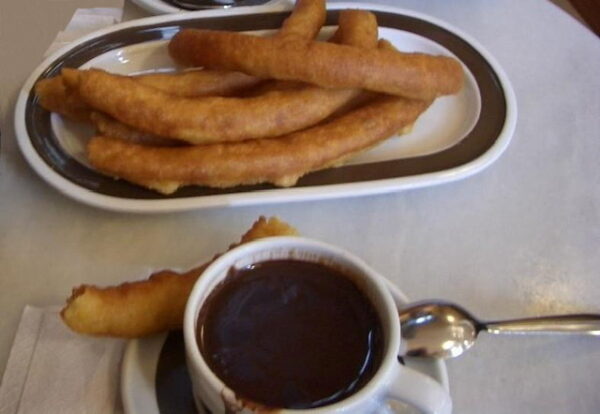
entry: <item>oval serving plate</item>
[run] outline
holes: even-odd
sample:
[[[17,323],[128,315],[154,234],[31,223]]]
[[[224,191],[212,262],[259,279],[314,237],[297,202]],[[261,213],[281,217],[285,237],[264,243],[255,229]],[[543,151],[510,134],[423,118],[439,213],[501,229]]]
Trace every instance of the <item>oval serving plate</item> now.
[[[185,364],[185,352],[182,332],[171,332],[129,341],[123,359],[121,377],[121,393],[125,414],[208,414],[206,410],[196,409],[193,398],[190,379]],[[429,376],[443,385],[445,389],[449,391],[449,383],[446,366],[443,360],[424,358],[404,358],[404,364]],[[382,407],[380,414],[409,414],[414,413],[414,409],[396,402],[390,402],[390,406]],[[390,282],[387,284],[398,307],[403,308],[409,301],[403,292]]]
[[[85,144],[92,133],[91,129],[69,122],[41,108],[33,91],[36,80],[57,75],[63,67],[97,67],[121,74],[171,70],[175,67],[166,53],[166,43],[179,29],[195,27],[266,33],[277,29],[288,14],[289,5],[278,4],[237,9],[205,11],[154,17],[127,22],[93,33],[58,51],[42,63],[31,75],[22,88],[16,105],[15,124],[18,143],[26,159],[36,172],[52,186],[68,196],[86,204],[111,210],[134,212],[155,212],[178,211],[209,207],[255,204],[358,196],[396,191],[444,183],[464,178],[477,173],[495,161],[509,144],[516,122],[516,101],[510,83],[496,60],[470,37],[445,23],[427,16],[391,7],[356,3],[335,3],[328,11],[326,27],[322,31],[323,37],[334,29],[340,9],[363,8],[372,11],[377,17],[380,27],[380,37],[390,40],[399,50],[451,55],[462,61],[465,72],[465,86],[459,94],[440,98],[417,120],[411,132],[399,138],[393,137],[381,145],[356,157],[344,166],[311,173],[300,179],[295,187],[279,188],[268,185],[246,186],[224,189],[189,186],[167,196],[101,174],[87,165],[84,152]]]

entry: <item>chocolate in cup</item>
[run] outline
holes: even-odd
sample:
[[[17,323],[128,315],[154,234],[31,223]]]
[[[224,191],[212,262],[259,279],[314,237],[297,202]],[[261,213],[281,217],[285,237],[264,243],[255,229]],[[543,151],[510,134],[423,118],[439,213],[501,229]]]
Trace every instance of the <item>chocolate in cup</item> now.
[[[200,310],[197,326],[197,341],[202,355],[210,368],[230,389],[234,389],[238,399],[255,402],[270,408],[306,409],[329,405],[346,398],[361,389],[373,376],[380,364],[382,355],[382,326],[375,308],[350,276],[337,269],[320,263],[286,259],[255,263],[240,269],[232,268],[226,278],[214,288]]]

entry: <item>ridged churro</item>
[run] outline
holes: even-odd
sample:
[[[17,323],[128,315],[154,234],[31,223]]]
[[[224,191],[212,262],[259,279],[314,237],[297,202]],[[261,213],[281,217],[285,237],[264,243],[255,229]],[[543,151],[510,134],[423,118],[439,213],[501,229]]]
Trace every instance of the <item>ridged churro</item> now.
[[[261,79],[238,72],[203,70],[194,70],[185,72],[169,73],[157,73],[138,75],[127,77],[135,80],[141,84],[156,89],[174,96],[187,97],[214,96],[229,96],[243,92],[263,82]],[[63,68],[60,74],[54,77],[39,80],[35,86],[35,92],[38,97],[40,105],[49,111],[57,113],[78,122],[89,122],[93,109],[82,99],[77,90],[68,86],[77,82],[80,70],[69,68]]]
[[[244,98],[226,97],[180,98],[140,84],[132,79],[114,75],[98,70],[78,71],[78,83],[69,83],[70,87],[74,88],[89,106],[141,131],[159,136],[188,142],[194,144],[231,141],[277,136],[301,129],[319,122],[356,97],[358,91],[349,89],[326,89],[314,86],[283,90],[272,90],[260,95]]]
[[[435,56],[418,53],[402,53],[398,51],[374,49],[363,49],[351,46],[317,41],[287,41],[277,37],[268,38],[233,32],[195,29],[184,29],[174,36],[169,44],[169,52],[174,59],[183,64],[201,66],[208,68],[239,71],[260,77],[277,79],[302,81],[329,88],[359,88],[416,99],[430,100],[442,95],[455,93],[462,87],[463,73],[461,64],[455,59],[445,56]]]
[[[84,285],[74,288],[72,293],[61,313],[62,319],[72,330],[82,334],[128,338],[134,338],[175,329],[181,326],[186,303],[195,282],[212,260],[184,273],[166,270],[152,274],[148,279],[104,288],[90,285]],[[239,243],[231,245],[230,248],[258,239],[273,236],[294,236],[298,234],[296,229],[274,217],[267,219],[260,217],[242,237]]]
[[[428,106],[427,102],[395,97],[382,97],[326,123],[282,137],[239,142],[170,148],[145,146],[107,137],[95,137],[89,143],[87,150],[90,163],[101,172],[165,192],[173,191],[183,185],[201,185],[215,187],[228,187],[247,184],[270,183],[280,186],[292,186],[302,176],[309,172],[331,166],[350,155],[370,147],[393,135],[405,126],[413,123]]]
[[[309,40],[315,38],[324,24],[326,19],[326,0],[297,0],[293,10],[289,17],[285,19],[276,35],[277,37],[296,38],[296,39]]]

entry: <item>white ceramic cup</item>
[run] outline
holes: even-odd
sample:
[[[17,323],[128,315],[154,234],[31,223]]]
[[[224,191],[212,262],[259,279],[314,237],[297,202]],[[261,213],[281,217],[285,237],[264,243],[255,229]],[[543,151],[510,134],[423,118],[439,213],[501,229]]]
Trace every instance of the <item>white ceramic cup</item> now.
[[[235,390],[230,389],[211,371],[200,352],[196,334],[198,314],[209,294],[228,274],[231,268],[238,269],[252,264],[270,260],[292,259],[319,263],[332,266],[349,275],[372,302],[381,320],[384,336],[383,355],[379,368],[369,382],[356,392],[341,401],[322,407],[302,410],[282,409],[276,412],[283,414],[319,414],[328,413],[361,414],[384,412],[388,401],[397,400],[413,406],[426,414],[450,414],[452,406],[450,396],[441,384],[426,375],[401,365],[397,359],[401,341],[400,326],[396,305],[386,285],[386,280],[359,258],[339,248],[320,242],[298,237],[271,237],[239,246],[221,256],[208,266],[196,283],[187,302],[183,325],[187,363],[197,407],[203,404],[214,414],[222,414],[226,412],[257,413],[261,411],[247,402],[236,399]]]

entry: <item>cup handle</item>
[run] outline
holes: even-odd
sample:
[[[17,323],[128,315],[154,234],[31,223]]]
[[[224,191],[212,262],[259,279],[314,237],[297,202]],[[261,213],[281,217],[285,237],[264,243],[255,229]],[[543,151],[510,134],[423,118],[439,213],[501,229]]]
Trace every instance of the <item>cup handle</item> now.
[[[389,386],[386,398],[403,402],[415,407],[425,414],[451,414],[452,408],[452,402],[449,394],[441,384],[424,374],[399,364],[397,364],[393,378],[394,378]]]

